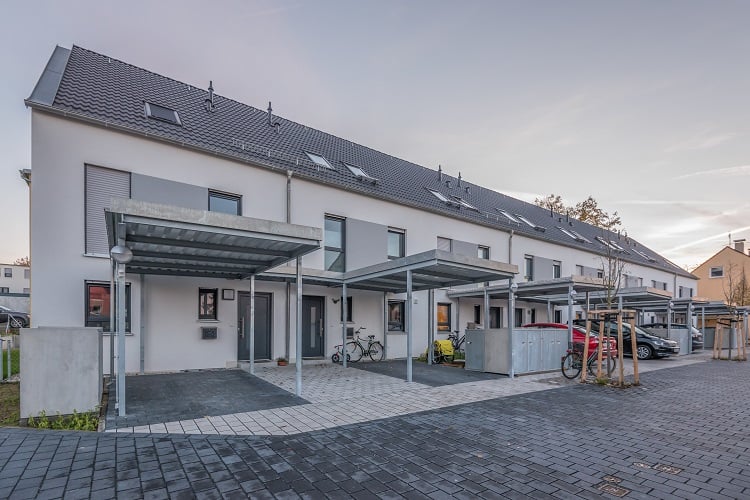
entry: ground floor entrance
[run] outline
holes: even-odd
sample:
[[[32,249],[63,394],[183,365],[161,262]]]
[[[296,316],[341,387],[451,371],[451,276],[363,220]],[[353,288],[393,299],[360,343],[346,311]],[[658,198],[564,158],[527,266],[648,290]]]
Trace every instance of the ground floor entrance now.
[[[255,292],[255,327],[254,334],[255,340],[254,345],[254,360],[271,360],[272,310],[272,295],[268,293],[261,293]],[[238,297],[238,360],[247,362],[250,358],[248,337],[250,330],[250,294],[246,292],[239,292]]]
[[[321,296],[303,296],[302,301],[302,356],[307,358],[314,357],[321,357],[325,356],[325,339],[324,335],[325,331],[325,297]]]

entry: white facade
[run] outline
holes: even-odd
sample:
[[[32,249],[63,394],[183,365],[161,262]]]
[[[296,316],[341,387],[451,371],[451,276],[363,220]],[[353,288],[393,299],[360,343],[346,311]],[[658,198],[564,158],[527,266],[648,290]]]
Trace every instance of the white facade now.
[[[34,110],[32,114],[32,160],[31,257],[34,264],[34,313],[31,326],[86,326],[86,281],[108,283],[111,275],[108,256],[85,255],[85,204],[84,176],[86,165],[95,165],[240,195],[242,199],[242,215],[278,221],[287,221],[287,175],[270,170],[55,116]],[[235,366],[238,359],[238,292],[250,289],[247,281],[179,277],[127,275],[131,287],[131,333],[127,339],[127,372],[139,371],[142,347],[145,372]],[[561,262],[561,276],[575,275],[579,266],[596,269],[602,267],[599,255],[450,217],[354,193],[346,190],[294,177],[291,181],[291,223],[323,228],[326,214],[406,230],[406,256],[435,248],[438,237],[490,247],[490,259],[518,265],[522,281],[525,255]],[[290,298],[285,283],[257,280],[256,291],[272,294],[271,359],[288,354],[294,358],[294,342],[287,342],[287,328],[294,332],[295,318],[294,306],[288,309],[287,300],[295,301],[293,285]],[[384,336],[384,293],[350,290],[353,302],[352,327],[363,326],[382,341]],[[339,289],[305,284],[303,295],[325,297],[324,356],[329,358],[335,345],[341,343]],[[202,340],[198,331],[209,323],[197,320],[198,288],[235,289],[235,300],[218,300],[218,319],[208,325],[218,327],[218,339]],[[696,290],[695,280],[650,267],[628,263],[626,273],[640,278],[647,287],[654,281],[667,283],[669,292],[682,285]],[[427,291],[414,294],[414,353],[424,352],[427,342]],[[474,320],[473,306],[482,300],[462,299],[460,312],[442,289],[435,292],[435,302],[452,303],[451,330],[461,329]],[[404,333],[387,334],[388,357],[403,357],[407,353]],[[545,305],[517,303],[515,307],[526,309],[524,323],[531,319],[530,309],[535,309],[535,321],[548,321]],[[320,250],[303,258],[304,269],[324,269],[324,251]],[[491,306],[504,307],[504,326],[508,316],[505,301],[492,301]],[[105,359],[109,359],[108,340],[104,339]],[[403,298],[389,295],[388,300]]]
[[[27,266],[21,266],[13,264],[4,264],[0,263],[0,294],[30,294],[30,268]]]

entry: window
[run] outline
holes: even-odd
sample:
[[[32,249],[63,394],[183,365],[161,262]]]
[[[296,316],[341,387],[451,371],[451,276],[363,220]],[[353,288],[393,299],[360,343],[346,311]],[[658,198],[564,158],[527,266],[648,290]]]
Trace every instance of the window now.
[[[567,229],[559,226],[557,226],[559,230],[563,232],[563,233],[577,241],[582,242],[591,243],[591,241],[586,238],[579,233],[571,229]]]
[[[683,286],[679,286],[678,289],[678,298],[682,298],[683,296]]]
[[[4,268],[4,277],[8,278],[12,278],[13,274],[13,269],[11,268]]]
[[[611,242],[606,240],[601,237],[597,236],[596,239],[598,241],[607,247],[612,250],[617,250],[617,249]]]
[[[656,260],[654,258],[639,250],[634,248],[633,250],[639,255],[647,260],[651,262],[656,262]]]
[[[450,332],[452,323],[451,320],[451,303],[438,303],[437,308],[437,330],[440,332]]]
[[[520,327],[523,323],[523,314],[524,310],[521,308],[516,308],[514,312],[514,327]]]
[[[430,189],[428,189],[428,191],[441,201],[445,202],[446,203],[451,203],[451,201],[445,196],[441,193]]]
[[[437,238],[437,249],[449,252],[452,252],[452,240],[448,238],[438,237]]]
[[[325,233],[324,236],[325,243],[324,258],[325,269],[330,271],[345,272],[345,219],[332,216],[326,216],[324,226]]]
[[[369,175],[361,168],[344,162],[344,164],[351,173],[360,179],[369,180],[373,182],[377,182],[377,179]]]
[[[387,257],[390,259],[400,258],[405,256],[405,231],[400,229],[390,228],[388,230],[388,241],[387,243],[388,247],[387,251],[388,253]]]
[[[722,278],[724,275],[723,270],[723,266],[718,266],[714,267],[710,267],[710,278]]]
[[[562,311],[560,310],[555,310],[553,314],[554,314],[554,322],[557,323],[562,323]]]
[[[404,301],[389,301],[388,306],[388,331],[405,331],[404,323],[405,321],[405,305]]]
[[[490,328],[502,328],[503,322],[503,311],[502,307],[490,307]]]
[[[309,159],[315,164],[326,169],[335,170],[326,159],[325,157],[313,153],[305,152]]]
[[[519,219],[529,226],[538,231],[543,232],[547,229],[534,223],[524,216],[520,214],[515,214],[518,219]]]
[[[346,321],[348,322],[352,322],[353,300],[351,296],[347,297],[347,317]],[[343,321],[343,300],[341,300],[340,303],[340,321]]]
[[[85,326],[101,328],[103,332],[110,332],[110,284],[106,283],[86,282],[86,305]],[[131,288],[130,284],[126,284],[125,294],[126,298],[125,303],[126,316],[125,321],[125,328],[127,332],[131,332],[131,319],[130,315],[131,305]]]
[[[597,278],[603,279],[604,277],[604,271],[603,269],[599,269],[598,271],[597,269]]]
[[[85,254],[109,255],[109,246],[104,215],[105,208],[110,208],[112,198],[130,198],[131,180],[129,172],[110,169],[90,165],[86,165],[85,170]]]
[[[217,320],[218,318],[217,312],[218,296],[218,289],[199,288],[199,309],[198,320]]]
[[[6,294],[10,293],[9,288],[10,287],[0,287],[0,294]]]
[[[529,312],[529,322],[532,323],[536,323],[536,309],[530,309]]]
[[[534,276],[534,267],[533,256],[525,255],[524,258],[524,279],[527,281],[532,281]]]
[[[486,246],[479,245],[478,248],[478,258],[480,259],[489,260],[490,258],[490,248]]]
[[[25,270],[24,268],[24,279],[30,279],[30,269],[26,268]]]
[[[145,112],[147,117],[153,119],[178,125],[182,125],[177,111],[163,106],[147,102],[145,105]]]
[[[23,293],[25,294],[29,294],[30,292],[30,288],[23,288]]]
[[[584,266],[580,265],[576,265],[576,275],[580,276],[584,276]]]
[[[241,196],[214,191],[209,191],[208,211],[224,213],[234,215],[241,215]]]
[[[479,211],[476,207],[469,203],[465,200],[459,197],[455,196],[453,196],[454,200],[461,206],[477,212],[479,212]]]
[[[553,278],[561,278],[561,262],[559,261],[553,261],[552,268],[553,266]]]
[[[509,220],[514,223],[518,225],[520,225],[520,221],[510,214],[504,210],[500,209],[495,209],[499,212]]]
[[[474,323],[477,324],[481,324],[483,323],[482,319],[481,310],[481,306],[479,305],[474,305]]]

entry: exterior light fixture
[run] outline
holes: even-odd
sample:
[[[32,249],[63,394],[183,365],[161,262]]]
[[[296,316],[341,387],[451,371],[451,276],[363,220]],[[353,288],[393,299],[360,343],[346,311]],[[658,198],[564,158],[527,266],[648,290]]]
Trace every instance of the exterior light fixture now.
[[[118,245],[113,247],[110,251],[110,256],[116,263],[121,264],[126,264],[130,262],[133,258],[133,254],[131,250],[127,247],[122,245]]]

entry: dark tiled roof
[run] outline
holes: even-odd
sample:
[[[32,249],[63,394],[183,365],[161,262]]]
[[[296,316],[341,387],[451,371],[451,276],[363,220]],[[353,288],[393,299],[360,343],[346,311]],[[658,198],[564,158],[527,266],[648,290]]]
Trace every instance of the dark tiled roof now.
[[[431,211],[548,241],[601,254],[605,253],[604,247],[595,237],[604,235],[601,229],[575,220],[570,224],[564,217],[539,207],[465,181],[459,186],[456,178],[444,175],[441,182],[438,172],[274,115],[273,120],[280,123],[279,132],[268,124],[267,112],[215,94],[215,111],[207,112],[205,105],[207,91],[79,47],[73,46],[52,106],[30,99],[26,101],[30,106],[65,113],[70,117],[105,123],[109,126],[280,170],[292,170],[295,175],[363,194]],[[628,252],[621,256],[628,261],[692,277],[689,273],[632,239],[619,238],[615,232],[608,235]],[[155,103],[178,111],[183,126],[175,125],[147,118],[144,111],[144,102]],[[547,230],[542,232],[526,225],[513,223],[496,210],[503,209],[512,214],[520,214]],[[426,189],[442,192],[448,198],[459,196],[479,210],[441,202]],[[327,158],[336,170],[319,169],[306,157],[305,152],[317,153]],[[377,183],[357,178],[344,166],[344,162],[361,167],[369,176],[378,179]],[[558,226],[574,230],[587,238],[591,243],[576,241],[559,230]],[[634,248],[654,258],[652,262],[638,254]]]

